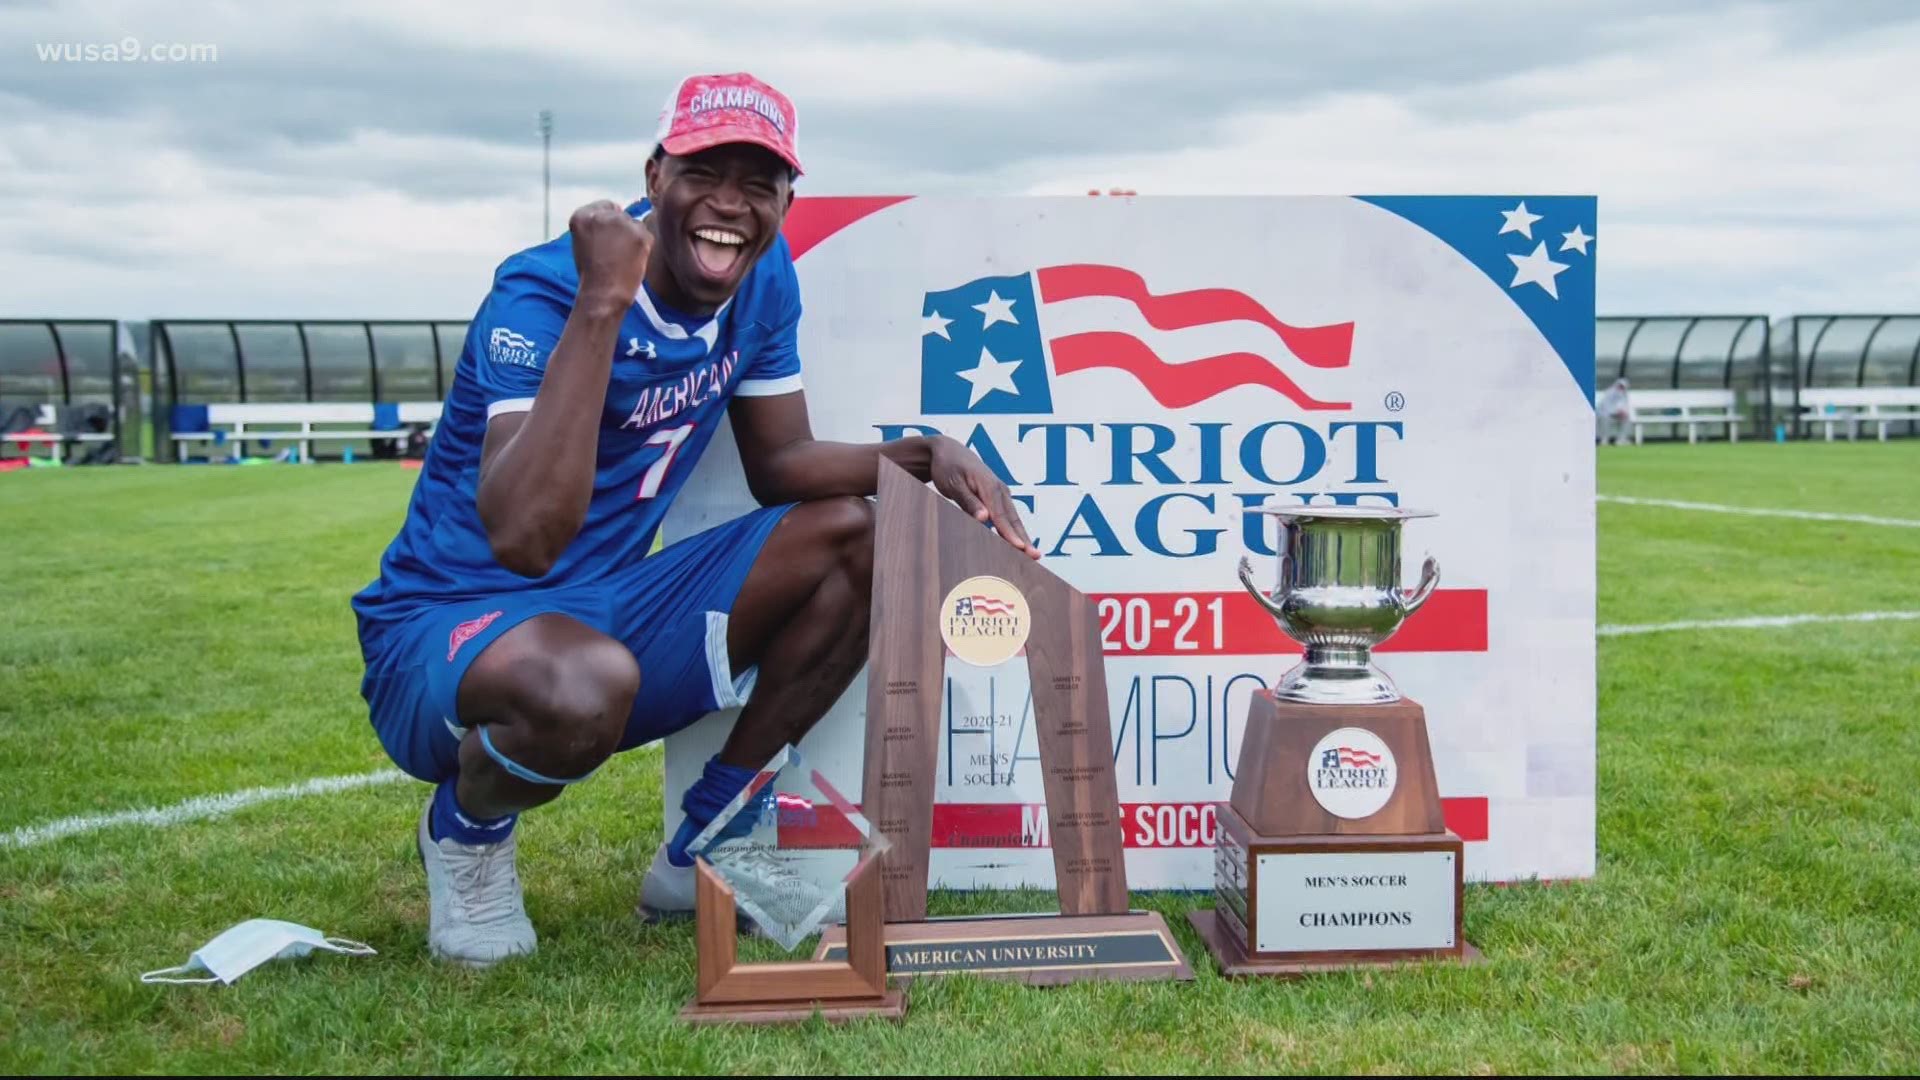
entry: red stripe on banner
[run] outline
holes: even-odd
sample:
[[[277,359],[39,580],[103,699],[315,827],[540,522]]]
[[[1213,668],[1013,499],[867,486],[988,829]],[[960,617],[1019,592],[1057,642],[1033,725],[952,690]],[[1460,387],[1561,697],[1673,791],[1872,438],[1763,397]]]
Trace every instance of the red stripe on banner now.
[[[1015,848],[1048,846],[1044,804],[988,804],[936,803],[933,808],[932,846],[936,848]]]
[[[1165,362],[1143,342],[1129,334],[1113,331],[1092,331],[1053,338],[1050,343],[1056,373],[1062,375],[1095,368],[1115,368],[1133,375],[1157,402],[1167,408],[1184,408],[1238,386],[1262,385],[1281,394],[1302,408],[1315,411],[1351,409],[1351,403],[1322,401],[1311,396],[1264,357],[1244,352],[1228,353],[1176,364]]]
[[[804,799],[781,796],[776,810],[778,843],[782,849],[858,849],[864,837],[843,812],[828,802],[810,803]]]
[[[938,803],[934,805],[932,847],[948,849],[1006,849],[1051,847],[1044,804],[986,804]],[[1129,848],[1209,848],[1215,843],[1217,801],[1198,802],[1122,803],[1121,812],[1124,845]],[[1482,842],[1488,838],[1488,800],[1484,797],[1453,797],[1440,800],[1446,826],[1466,842]]]
[[[888,207],[908,200],[911,196],[820,196],[795,199],[784,221],[782,232],[789,244],[791,257],[797,260],[813,247],[838,232],[862,219]]]
[[[1297,654],[1303,650],[1300,644],[1280,630],[1273,617],[1247,592],[1240,590],[1227,592],[1090,593],[1095,604],[1104,652],[1111,656],[1185,656]],[[1376,651],[1385,652],[1483,652],[1487,651],[1488,594],[1484,589],[1440,589]]]
[[[1312,367],[1345,368],[1350,361],[1353,326],[1352,322],[1316,327],[1295,327],[1276,318],[1259,302],[1236,289],[1212,288],[1157,295],[1149,291],[1143,278],[1133,270],[1105,265],[1078,264],[1041,268],[1035,272],[1044,303],[1089,297],[1114,297],[1132,302],[1155,329],[1174,330],[1205,324],[1241,320],[1256,322],[1274,331],[1297,358]]]
[[[1443,815],[1447,828],[1466,841],[1485,841],[1489,835],[1489,800],[1485,797],[1445,798],[1441,799]]]

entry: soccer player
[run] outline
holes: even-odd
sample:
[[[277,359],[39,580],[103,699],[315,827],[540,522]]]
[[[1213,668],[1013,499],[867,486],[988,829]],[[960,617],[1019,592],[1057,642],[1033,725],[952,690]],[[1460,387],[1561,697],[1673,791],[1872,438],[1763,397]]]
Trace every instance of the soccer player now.
[[[402,527],[383,557],[378,578],[353,598],[366,667],[362,687],[379,740],[401,769],[436,786],[417,827],[430,899],[429,947],[434,956],[481,967],[537,947],[515,868],[515,819],[584,780],[614,753],[661,739],[716,709],[743,707],[725,744],[683,796],[686,824],[658,850],[641,886],[640,908],[653,915],[691,911],[694,873],[685,846],[782,746],[800,739],[844,691],[865,660],[872,572],[873,494],[880,457],[896,462],[1037,559],[1004,485],[964,445],[943,436],[858,445],[812,438],[796,341],[802,301],[782,225],[800,169],[795,108],[786,96],[747,73],[688,77],[669,100],[645,174],[646,198],[623,209],[602,201],[574,212],[566,235],[506,258],[471,324],[445,407]],[[762,508],[648,555],[667,507],[724,418],[731,422],[747,484]]]

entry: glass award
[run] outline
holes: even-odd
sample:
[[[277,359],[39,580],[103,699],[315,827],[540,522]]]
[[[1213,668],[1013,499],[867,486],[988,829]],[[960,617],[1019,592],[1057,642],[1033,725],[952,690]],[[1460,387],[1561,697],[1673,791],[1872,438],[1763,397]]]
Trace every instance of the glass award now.
[[[829,921],[844,922],[848,884],[889,846],[885,837],[876,833],[860,810],[804,759],[798,748],[790,745],[782,749],[688,846],[688,851],[710,867],[732,892],[737,909],[744,911],[761,932],[785,950],[792,951]]]

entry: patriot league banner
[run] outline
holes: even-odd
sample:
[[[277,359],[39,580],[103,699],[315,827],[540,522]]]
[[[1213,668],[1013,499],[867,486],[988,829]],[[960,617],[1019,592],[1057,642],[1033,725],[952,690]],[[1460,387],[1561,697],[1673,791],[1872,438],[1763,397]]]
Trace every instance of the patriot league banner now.
[[[1211,889],[1216,802],[1228,798],[1250,694],[1291,667],[1299,649],[1236,583],[1236,560],[1249,554],[1263,587],[1276,579],[1273,522],[1250,510],[1303,503],[1392,504],[1438,511],[1404,530],[1406,566],[1432,553],[1442,565],[1441,590],[1376,655],[1377,663],[1426,708],[1447,823],[1465,840],[1470,879],[1588,877],[1595,868],[1595,536],[1592,396],[1596,202],[1592,197],[1419,197],[798,199],[787,225],[807,305],[800,329],[805,391],[817,436],[862,442],[937,431],[966,442],[1009,484],[1050,569],[1096,599],[1103,638],[1131,886]],[[981,668],[948,656],[932,868],[936,887],[1052,885],[1037,746],[1023,663]],[[704,455],[664,526],[668,543],[751,508],[731,434],[723,431]],[[862,676],[801,746],[810,759],[850,795],[860,788],[866,690]],[[677,827],[677,798],[721,742],[733,714],[717,714],[667,741],[667,830]]]

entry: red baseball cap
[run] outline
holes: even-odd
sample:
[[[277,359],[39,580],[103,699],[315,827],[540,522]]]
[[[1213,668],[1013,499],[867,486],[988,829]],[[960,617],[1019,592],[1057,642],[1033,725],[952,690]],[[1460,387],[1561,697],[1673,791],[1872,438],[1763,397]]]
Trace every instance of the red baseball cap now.
[[[726,143],[745,142],[763,146],[783,158],[798,174],[802,169],[797,150],[798,115],[789,97],[746,72],[688,76],[678,85],[662,110],[655,141],[672,155],[687,155]]]

